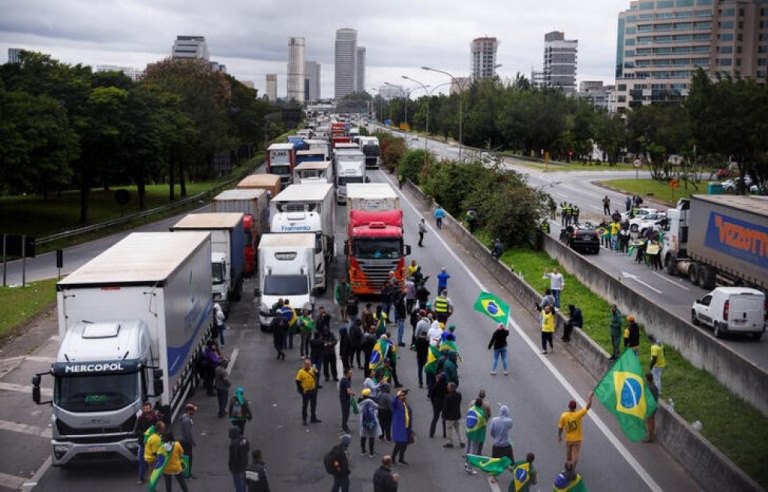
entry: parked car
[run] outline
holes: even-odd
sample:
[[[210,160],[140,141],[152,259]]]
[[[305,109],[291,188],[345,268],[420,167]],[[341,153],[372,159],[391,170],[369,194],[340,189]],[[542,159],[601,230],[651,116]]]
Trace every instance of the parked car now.
[[[635,208],[634,218],[632,215],[631,217],[631,212],[623,212],[621,215],[623,220],[629,220],[635,218],[641,218],[648,214],[657,213],[658,209],[645,207]]]
[[[600,238],[596,230],[589,226],[569,226],[561,230],[560,240],[574,250],[583,253],[588,253],[599,254],[600,250]]]
[[[722,186],[724,191],[731,191],[729,192],[737,191],[741,178],[739,177],[735,177],[722,182]],[[744,184],[745,189],[749,189],[752,184],[752,180],[750,176],[746,175],[744,179]]]
[[[695,325],[703,324],[713,328],[713,334],[718,338],[727,333],[750,333],[755,340],[760,340],[766,328],[765,322],[767,308],[765,294],[759,290],[743,287],[718,287],[702,298],[695,301],[691,310],[691,322]]]
[[[642,235],[644,235],[646,230],[650,228],[654,231],[658,231],[662,226],[667,217],[665,212],[654,212],[652,213],[648,213],[634,218],[629,221],[630,232],[638,232]]]

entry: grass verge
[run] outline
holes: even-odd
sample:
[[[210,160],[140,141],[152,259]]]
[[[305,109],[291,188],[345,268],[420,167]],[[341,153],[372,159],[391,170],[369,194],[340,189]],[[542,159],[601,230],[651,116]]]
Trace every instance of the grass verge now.
[[[0,287],[0,340],[4,339],[17,328],[37,315],[56,298],[55,285],[58,279],[49,279],[41,281],[29,283],[24,287]]]
[[[605,163],[589,163],[581,161],[573,161],[570,163],[557,161],[546,163],[539,160],[530,160],[523,158],[518,154],[506,152],[501,152],[503,156],[515,159],[515,164],[545,172],[592,171],[622,171],[635,170],[632,166],[628,164],[620,163],[612,165]]]
[[[675,410],[688,422],[700,421],[703,425],[702,434],[716,447],[768,490],[768,467],[764,466],[768,459],[768,419],[751,405],[731,392],[708,373],[696,368],[671,347],[665,346],[667,365],[663,375],[663,396],[666,401],[673,400]],[[542,294],[549,285],[549,280],[542,277],[543,273],[555,266],[559,267],[565,278],[562,300],[563,307],[573,303],[581,308],[585,322],[584,332],[610,353],[611,345],[609,330],[610,312],[610,303],[595,294],[544,252],[521,248],[507,250],[500,259],[523,275],[526,282]],[[640,358],[644,368],[648,368],[650,363],[650,344],[644,335],[641,341]],[[654,331],[649,327],[642,327],[644,334]],[[477,236],[488,245],[488,238],[483,235]]]
[[[617,179],[600,181],[597,183],[609,188],[632,195],[636,194],[642,197],[651,197],[656,201],[662,202],[673,208],[680,198],[686,198],[695,193],[706,193],[706,184],[700,184],[698,189],[694,189],[692,185],[688,185],[688,188],[684,188],[685,183],[681,183],[679,188],[675,189],[668,186],[667,182],[658,181],[649,179]]]

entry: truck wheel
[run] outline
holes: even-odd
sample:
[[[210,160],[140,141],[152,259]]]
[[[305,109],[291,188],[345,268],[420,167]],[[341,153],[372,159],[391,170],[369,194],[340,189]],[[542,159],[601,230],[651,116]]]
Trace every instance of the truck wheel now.
[[[720,327],[720,323],[718,322],[714,322],[713,331],[713,335],[717,338],[722,338],[723,334],[723,332]]]
[[[760,341],[762,337],[763,333],[764,332],[757,332],[752,334],[752,337],[754,341]]]
[[[689,266],[688,271],[688,277],[691,284],[698,286],[699,284],[699,276],[698,269],[699,271],[697,264],[693,263],[692,262]]]
[[[691,323],[695,326],[699,326],[700,324],[700,323],[696,315],[696,314],[695,310],[691,310]]]
[[[671,254],[667,253],[664,257],[663,263],[666,270],[667,274],[671,276],[675,276],[677,272],[676,271],[676,262],[672,258]]]
[[[707,289],[714,289],[716,286],[716,277],[715,270],[711,267],[706,266],[702,266],[700,273],[700,282],[702,286]]]

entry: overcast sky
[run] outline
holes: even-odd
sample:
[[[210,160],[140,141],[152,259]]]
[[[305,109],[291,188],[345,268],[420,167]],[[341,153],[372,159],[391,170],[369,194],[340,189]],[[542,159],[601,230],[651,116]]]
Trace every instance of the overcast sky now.
[[[513,78],[518,71],[529,77],[532,67],[541,70],[545,33],[555,30],[564,31],[567,39],[579,40],[578,80],[600,80],[612,84],[615,60],[617,13],[629,7],[629,0],[390,0],[385,2],[330,0],[323,2],[303,0],[257,0],[253,1],[217,0],[3,0],[0,21],[0,61],[7,61],[7,48],[14,47],[45,52],[66,63],[126,65],[139,68],[169,56],[176,34],[205,35],[212,59],[227,65],[227,72],[239,79],[253,81],[260,94],[264,93],[266,73],[278,73],[278,96],[285,96],[288,37],[306,37],[306,59],[321,63],[321,96],[332,97],[335,29],[346,27],[358,30],[358,45],[367,47],[367,91],[386,82],[418,87],[399,77],[404,74],[433,87],[448,80],[445,76],[420,70],[423,65],[445,70],[458,77],[469,73],[471,39],[482,36],[496,37],[500,42],[497,54],[498,72],[502,78]],[[412,95],[417,98],[424,91],[420,89]]]

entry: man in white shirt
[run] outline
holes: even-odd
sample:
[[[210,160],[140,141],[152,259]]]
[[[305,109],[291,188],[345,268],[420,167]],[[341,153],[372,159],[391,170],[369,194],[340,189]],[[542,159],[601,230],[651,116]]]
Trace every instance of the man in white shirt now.
[[[428,332],[427,336],[429,340],[430,345],[434,347],[438,346],[441,339],[443,330],[442,329],[439,322],[436,319],[432,324]]]
[[[564,278],[562,274],[560,274],[557,267],[554,267],[551,273],[545,273],[544,278],[550,278],[550,289],[555,301],[554,306],[559,309],[560,305],[560,298],[561,292],[564,286]]]

